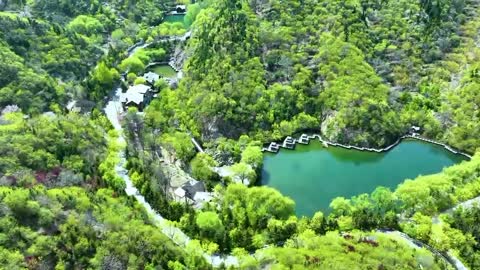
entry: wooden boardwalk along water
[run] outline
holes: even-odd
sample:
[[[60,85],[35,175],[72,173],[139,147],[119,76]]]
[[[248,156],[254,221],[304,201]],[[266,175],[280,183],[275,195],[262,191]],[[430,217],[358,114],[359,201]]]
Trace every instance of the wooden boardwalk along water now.
[[[471,155],[458,151],[447,145],[443,143],[439,142],[416,135],[405,135],[401,137],[394,143],[384,148],[379,149],[371,148],[361,147],[350,145],[346,145],[334,142],[331,142],[322,138],[319,134],[311,134],[313,135],[302,134],[297,140],[289,136],[284,139],[283,143],[279,144],[275,142],[271,142],[267,147],[262,148],[262,152],[278,153],[281,148],[290,149],[294,149],[297,143],[302,144],[309,144],[310,140],[314,140],[316,139],[322,143],[325,147],[332,146],[341,147],[347,149],[353,149],[361,151],[378,152],[376,153],[386,152],[390,150],[397,145],[404,139],[410,138],[442,146],[447,150],[455,154],[463,155],[469,159],[473,158]]]
[[[119,160],[115,168],[116,173],[124,180],[126,185],[125,192],[128,196],[132,196],[145,208],[147,212],[153,219],[160,230],[175,243],[184,248],[190,241],[189,237],[172,223],[166,220],[157,212],[152,207],[140,193],[131,180],[125,167],[126,161],[125,152],[122,150],[118,152]],[[277,153],[281,148],[294,149],[297,143],[304,144],[309,144],[310,140],[317,139],[326,146],[332,145],[349,149],[354,149],[362,151],[384,152],[389,150],[399,144],[402,139],[407,138],[412,138],[436,144],[441,145],[451,152],[471,158],[469,155],[456,151],[447,145],[417,136],[412,136],[408,135],[404,136],[388,147],[381,149],[367,148],[340,144],[327,141],[317,134],[309,135],[303,134],[297,139],[288,136],[281,145],[274,142],[270,143],[268,147],[262,149],[262,151]],[[119,134],[118,142],[123,146],[126,142],[124,138],[123,129],[119,121],[119,117],[123,111],[121,104],[118,100],[122,89],[118,89],[115,95],[105,108],[106,115]],[[202,251],[203,257],[215,267],[223,265],[235,267],[239,266],[240,259],[234,255],[224,254],[218,254],[212,255]],[[139,42],[127,50],[127,53],[130,57],[139,48],[150,46],[150,43]],[[458,270],[462,270],[466,269],[457,258],[451,255],[449,260],[443,256],[448,261]],[[157,41],[158,42],[172,41],[177,40],[184,41],[189,38],[191,33],[187,32],[184,36],[170,37]],[[422,243],[399,232],[401,237],[414,244],[421,247]],[[203,150],[196,140],[192,137],[191,139],[198,151],[203,152]],[[433,249],[431,251],[435,254],[440,253]],[[256,255],[250,255],[254,260]]]

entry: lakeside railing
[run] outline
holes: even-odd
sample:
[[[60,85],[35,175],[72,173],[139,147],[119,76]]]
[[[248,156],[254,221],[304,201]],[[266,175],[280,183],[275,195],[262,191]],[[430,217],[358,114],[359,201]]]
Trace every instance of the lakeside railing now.
[[[390,150],[397,145],[404,139],[410,138],[442,146],[447,150],[455,154],[463,155],[471,160],[472,156],[463,152],[456,150],[449,146],[444,143],[436,141],[426,138],[420,136],[416,134],[409,135],[405,135],[401,137],[394,143],[384,148],[379,149],[364,147],[360,147],[352,145],[346,145],[339,143],[329,141],[324,139],[318,134],[309,135],[303,134],[298,138],[294,138],[288,135],[282,143],[271,142],[267,147],[262,148],[262,152],[278,153],[281,148],[293,150],[297,144],[309,144],[311,140],[317,139],[323,144],[327,147],[332,146],[341,147],[347,149],[353,149],[361,151],[378,152],[376,153],[386,152]]]

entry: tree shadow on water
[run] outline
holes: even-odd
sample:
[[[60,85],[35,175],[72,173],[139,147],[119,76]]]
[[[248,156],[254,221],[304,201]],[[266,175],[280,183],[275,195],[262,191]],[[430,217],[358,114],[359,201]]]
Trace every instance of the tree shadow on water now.
[[[339,147],[330,147],[325,151],[328,151],[333,158],[338,161],[352,163],[358,166],[367,163],[378,163],[389,153],[385,152],[379,153],[376,152],[362,151],[354,149],[347,149]]]

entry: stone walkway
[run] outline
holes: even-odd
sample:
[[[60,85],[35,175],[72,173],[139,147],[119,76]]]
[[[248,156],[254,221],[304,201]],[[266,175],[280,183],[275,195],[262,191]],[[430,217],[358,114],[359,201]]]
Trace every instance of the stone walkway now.
[[[470,159],[473,157],[465,153],[455,150],[446,144],[429,139],[421,137],[418,135],[404,135],[394,143],[388,147],[379,149],[340,144],[340,143],[331,142],[322,138],[319,134],[308,135],[303,133],[297,140],[289,136],[280,144],[275,142],[271,142],[268,147],[265,147],[261,150],[264,152],[279,153],[280,148],[290,149],[294,149],[297,143],[302,144],[309,144],[310,140],[318,139],[322,143],[326,146],[333,146],[340,147],[348,149],[353,149],[361,151],[378,152],[376,153],[386,152],[390,150],[394,147],[398,145],[403,139],[409,138],[419,140],[438,145],[443,146],[447,150],[455,154],[462,155]]]
[[[173,242],[182,247],[186,247],[191,240],[183,231],[176,227],[169,221],[163,218],[160,214],[156,212],[140,193],[134,185],[128,175],[127,171],[124,167],[126,163],[125,153],[120,150],[119,155],[120,161],[115,168],[116,173],[125,181],[126,186],[125,191],[128,196],[132,196],[144,207],[155,223],[167,237],[169,237]],[[119,134],[118,143],[124,146],[125,142],[123,135],[123,129],[120,123],[119,118],[123,111],[119,97],[121,93],[120,87],[110,102],[108,102],[104,110],[108,118]],[[468,270],[459,259],[450,253],[443,254],[429,246],[417,240],[413,239],[404,233],[397,231],[378,231],[388,234],[394,234],[406,240],[411,247],[426,248],[433,253],[443,258],[458,270]],[[223,264],[228,267],[230,266],[239,267],[239,259],[231,255],[210,255],[201,251],[206,260],[211,263],[213,267],[218,267]],[[292,138],[286,140],[285,146],[290,147],[291,144],[297,143],[308,144],[309,140],[317,138],[322,142],[320,135],[314,135],[308,136],[303,134],[298,141]],[[480,197],[463,203],[470,206],[475,201],[480,201]],[[326,142],[330,145],[341,146],[340,144]],[[363,149],[358,147],[350,147],[357,149]],[[384,148],[389,149],[395,145]]]
[[[118,153],[120,161],[115,168],[116,173],[123,179],[126,185],[125,192],[128,196],[132,196],[144,207],[155,223],[159,227],[163,233],[179,246],[186,247],[191,240],[185,233],[178,228],[174,227],[171,222],[165,219],[158,213],[154,210],[133,184],[125,168],[126,160],[124,150]],[[119,116],[124,112],[119,98],[122,90],[118,88],[113,98],[108,102],[104,109],[106,115],[119,135],[118,139],[118,143],[122,145],[126,143],[123,133],[123,129],[119,120]],[[210,255],[202,251],[200,251],[208,262],[210,262],[214,267],[218,267],[222,264],[228,267],[231,266],[238,266],[238,258],[231,255]]]
[[[191,31],[187,31],[184,35],[178,36],[169,36],[162,38],[157,41],[146,43],[143,40],[138,42],[127,49],[127,54],[129,58],[133,54],[140,49],[149,47],[150,46],[155,43],[169,42],[176,41],[186,41],[191,35]],[[174,68],[178,73],[178,71],[175,67],[171,67]]]
[[[186,247],[191,240],[183,231],[173,225],[154,210],[133,184],[125,168],[126,160],[124,150],[118,153],[120,161],[115,168],[116,173],[123,179],[126,185],[125,192],[128,196],[133,196],[146,210],[154,222],[168,238],[181,247]],[[280,144],[273,142],[261,151],[276,153],[282,148],[289,149],[294,149],[297,143],[304,144],[309,144],[310,140],[317,139],[326,146],[335,146],[362,151],[383,152],[387,151],[399,144],[402,139],[407,138],[412,138],[444,146],[448,150],[454,153],[463,155],[469,158],[472,157],[464,153],[458,152],[446,145],[438,142],[417,136],[406,135],[402,137],[395,143],[385,148],[381,149],[367,148],[341,144],[327,141],[317,134],[312,135],[302,134],[297,140],[289,136]],[[115,94],[105,107],[104,110],[108,118],[119,135],[118,139],[118,143],[122,145],[126,144],[119,118],[124,112],[119,98],[122,90],[118,88]],[[200,251],[208,262],[210,262],[214,267],[218,267],[223,264],[228,267],[230,266],[239,267],[239,259],[231,255],[210,255],[203,251]],[[468,270],[458,259],[449,253],[447,257],[434,249],[430,247],[429,250],[433,253],[443,258],[458,270]],[[411,246],[419,248],[428,246],[419,241],[411,238],[407,235],[398,231],[380,231],[387,234],[395,234],[406,240]],[[149,47],[152,43],[139,42],[127,50],[128,57],[132,55],[139,49]],[[178,41],[184,41],[190,37],[191,33],[190,31],[181,36],[168,37],[160,40],[157,42]],[[461,205],[471,205],[475,202],[480,202],[480,197],[476,198],[456,206],[455,208]],[[192,141],[200,152],[204,151],[197,142],[192,138]]]

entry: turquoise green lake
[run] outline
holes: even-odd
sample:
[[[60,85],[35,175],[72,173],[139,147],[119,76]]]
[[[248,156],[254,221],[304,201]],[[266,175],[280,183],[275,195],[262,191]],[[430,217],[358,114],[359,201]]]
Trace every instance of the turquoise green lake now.
[[[177,73],[176,72],[171,66],[167,65],[158,65],[150,68],[150,71],[152,71],[157,74],[162,76],[163,77],[168,78],[172,78],[176,77]]]
[[[175,14],[173,15],[166,15],[164,19],[164,22],[175,23],[175,22],[179,22],[182,23],[186,28],[186,25],[184,21],[185,15],[183,14]]]
[[[337,147],[331,147],[325,148],[321,143],[312,140],[309,145],[297,145],[295,150],[282,149],[278,154],[265,153],[261,181],[262,185],[266,185],[277,189],[283,194],[292,198],[296,204],[296,213],[300,216],[304,215],[311,216],[317,211],[329,212],[329,205],[332,199],[342,196],[347,198],[364,193],[371,193],[377,186],[384,186],[393,189],[406,179],[411,179],[421,175],[425,175],[440,172],[443,168],[465,160],[465,157],[451,153],[440,146],[415,140],[405,140],[391,150],[385,153],[378,153],[346,149]]]

